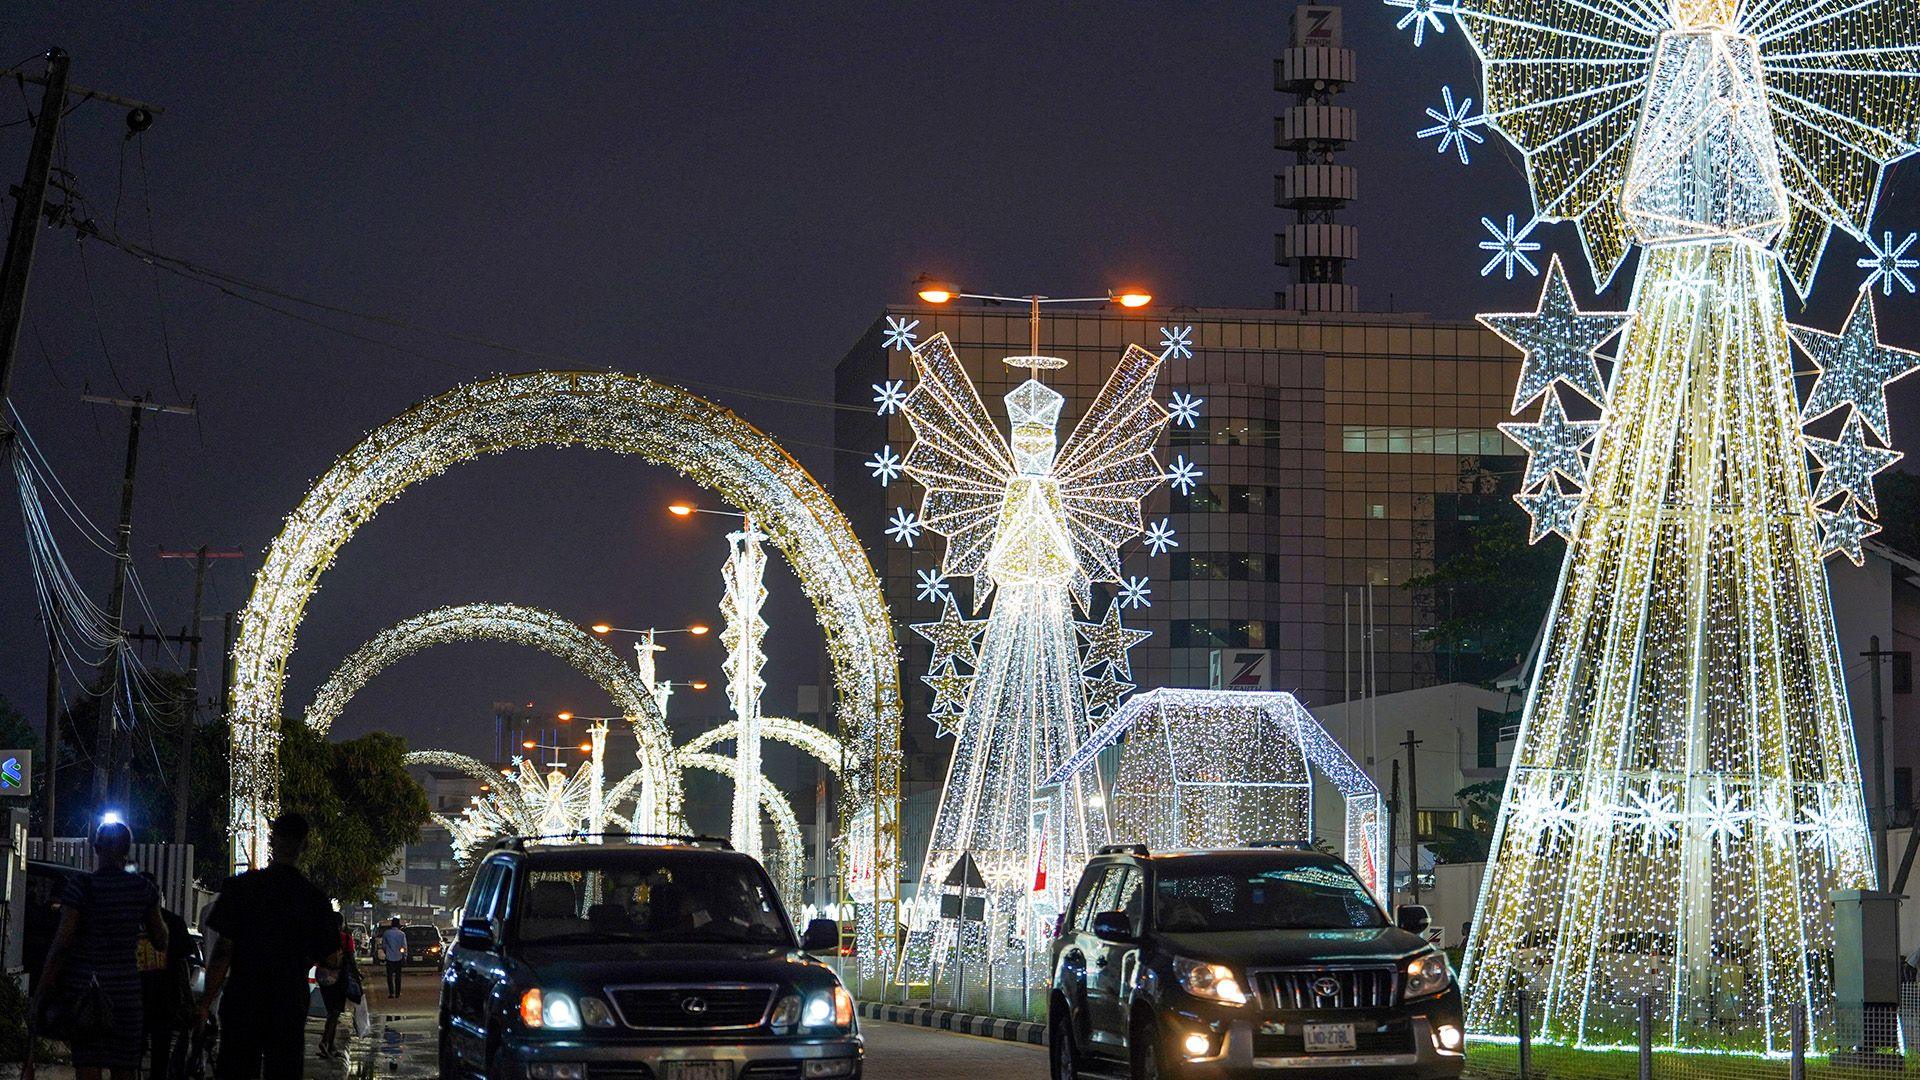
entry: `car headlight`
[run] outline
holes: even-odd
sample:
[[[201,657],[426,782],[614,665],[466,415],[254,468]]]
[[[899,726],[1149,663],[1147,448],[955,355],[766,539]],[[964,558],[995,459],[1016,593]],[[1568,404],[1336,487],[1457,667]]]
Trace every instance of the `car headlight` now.
[[[519,1008],[521,1022],[528,1028],[556,1030],[578,1030],[582,1027],[581,1014],[573,999],[565,993],[535,987],[523,992]]]
[[[1248,997],[1233,971],[1225,965],[1176,957],[1173,962],[1173,969],[1179,983],[1184,990],[1195,997],[1235,1006],[1247,1004]]]
[[[1416,956],[1407,962],[1405,971],[1406,983],[1405,997],[1410,1000],[1440,993],[1450,985],[1451,975],[1446,957],[1438,952],[1429,952]]]
[[[811,994],[805,1000],[801,1016],[801,1027],[811,1029],[836,1028],[844,1030],[852,1028],[854,1012],[853,1002],[849,993],[842,986],[836,985],[830,991]]]

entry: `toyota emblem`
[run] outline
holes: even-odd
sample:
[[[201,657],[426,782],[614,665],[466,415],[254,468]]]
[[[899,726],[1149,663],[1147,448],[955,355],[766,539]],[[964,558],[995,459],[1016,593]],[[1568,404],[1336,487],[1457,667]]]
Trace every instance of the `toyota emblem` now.
[[[1324,976],[1314,980],[1310,987],[1317,998],[1332,998],[1337,996],[1340,988],[1337,980],[1331,977]]]
[[[685,1013],[695,1015],[703,1014],[709,1009],[709,1004],[705,998],[697,996],[688,996],[681,1001],[680,1006]]]

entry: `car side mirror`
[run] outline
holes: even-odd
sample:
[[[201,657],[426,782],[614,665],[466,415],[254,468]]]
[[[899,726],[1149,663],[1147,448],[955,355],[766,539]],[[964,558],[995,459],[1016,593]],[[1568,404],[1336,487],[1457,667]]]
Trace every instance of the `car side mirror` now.
[[[1398,907],[1396,914],[1396,923],[1401,930],[1416,934],[1424,934],[1432,924],[1429,910],[1425,905],[1405,904]]]
[[[840,926],[834,919],[817,918],[809,922],[801,938],[800,946],[803,951],[816,952],[837,951],[840,943]]]
[[[457,933],[457,942],[463,948],[485,951],[492,951],[496,944],[491,921],[484,917],[467,917],[462,920]]]
[[[1094,936],[1100,940],[1115,943],[1131,943],[1134,939],[1134,933],[1130,918],[1121,910],[1095,913],[1093,925]]]

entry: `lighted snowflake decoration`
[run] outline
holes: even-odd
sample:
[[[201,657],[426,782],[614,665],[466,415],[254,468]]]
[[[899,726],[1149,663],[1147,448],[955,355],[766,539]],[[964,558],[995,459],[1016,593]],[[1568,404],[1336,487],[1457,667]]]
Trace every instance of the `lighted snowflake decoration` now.
[[[1483,144],[1485,139],[1472,129],[1489,123],[1485,114],[1476,116],[1472,114],[1473,100],[1469,96],[1456,105],[1451,86],[1442,86],[1443,105],[1441,109],[1427,107],[1424,112],[1437,123],[1417,131],[1417,137],[1423,139],[1438,136],[1437,153],[1445,154],[1450,145],[1456,149],[1462,164],[1471,164],[1467,142]]]
[[[1160,327],[1162,355],[1171,358],[1189,358],[1193,356],[1192,342],[1193,326],[1188,325],[1177,327]]]
[[[883,340],[883,347],[889,350],[911,350],[918,340],[915,330],[919,324],[919,319],[909,320],[904,317],[886,316],[887,325]]]
[[[882,450],[878,452],[865,463],[882,486],[888,486],[902,472],[902,459],[888,446],[883,446]]]
[[[1116,603],[1123,607],[1134,608],[1142,608],[1151,606],[1151,592],[1149,579],[1143,576],[1128,576],[1120,582],[1116,599]]]
[[[891,523],[886,533],[896,541],[912,547],[923,529],[923,524],[914,512],[904,507],[896,509],[891,519]]]
[[[1163,518],[1158,523],[1150,524],[1143,537],[1143,544],[1156,556],[1164,554],[1167,549],[1179,546],[1169,519]]]
[[[1206,399],[1176,391],[1172,394],[1168,408],[1172,421],[1176,424],[1189,427],[1196,427],[1199,414],[1199,407]]]
[[[1204,473],[1182,455],[1177,455],[1171,463],[1166,477],[1170,485],[1182,494],[1190,494],[1197,485],[1200,478]]]
[[[1628,796],[1632,805],[1621,812],[1621,820],[1639,833],[1642,851],[1648,854],[1678,838],[1678,824],[1685,818],[1675,809],[1676,799],[1672,793],[1656,796],[1651,792],[1632,791]]]
[[[904,405],[907,395],[904,380],[892,380],[871,385],[875,393],[873,400],[877,406],[877,415],[885,416],[896,412]]]
[[[1844,807],[1835,805],[1823,789],[1820,796],[1820,805],[1807,808],[1806,832],[1815,847],[1831,862],[1850,847],[1860,830],[1860,821]]]
[[[920,600],[930,602],[941,602],[952,598],[951,587],[947,582],[944,574],[937,569],[917,571],[917,595]]]
[[[1877,282],[1881,285],[1883,295],[1892,296],[1895,284],[1899,284],[1909,294],[1916,292],[1916,284],[1905,271],[1920,267],[1920,258],[1908,257],[1906,253],[1920,238],[1920,234],[1910,233],[1895,247],[1893,231],[1886,230],[1882,244],[1876,244],[1870,235],[1861,238],[1871,256],[1857,260],[1857,267],[1872,271],[1861,287],[1863,291],[1870,291]]]
[[[1703,834],[1718,845],[1722,858],[1728,857],[1730,844],[1744,836],[1747,822],[1754,814],[1742,808],[1738,791],[1727,791],[1723,782],[1716,778],[1713,792],[1704,797],[1696,816],[1700,821]]]
[[[1527,256],[1527,252],[1540,250],[1540,243],[1526,239],[1540,223],[1539,217],[1529,221],[1524,229],[1513,224],[1513,214],[1507,214],[1507,227],[1503,229],[1490,218],[1481,218],[1480,222],[1493,235],[1493,239],[1480,241],[1480,251],[1493,251],[1493,256],[1480,270],[1480,277],[1491,277],[1495,270],[1505,267],[1508,281],[1512,281],[1514,266],[1524,266],[1533,277],[1540,277],[1540,269]]]
[[[1436,34],[1447,33],[1447,24],[1441,21],[1441,16],[1454,14],[1454,6],[1446,0],[1387,0],[1387,7],[1407,8],[1407,14],[1400,16],[1399,22],[1393,24],[1394,30],[1404,30],[1409,26],[1413,27],[1413,47],[1417,49],[1427,43],[1427,32],[1430,28]]]

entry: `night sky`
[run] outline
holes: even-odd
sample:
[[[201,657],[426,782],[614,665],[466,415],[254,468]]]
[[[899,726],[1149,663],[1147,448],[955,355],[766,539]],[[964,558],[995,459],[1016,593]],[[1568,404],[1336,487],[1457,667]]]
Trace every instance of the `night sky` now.
[[[1137,280],[1170,305],[1267,308],[1284,277],[1274,265],[1273,120],[1272,58],[1285,41],[1287,4],[675,4],[391,6],[26,4],[0,33],[6,62],[58,44],[74,55],[72,81],[164,107],[151,132],[126,143],[120,108],[94,102],[67,117],[60,162],[95,222],[137,243],[307,299],[699,387],[783,440],[825,482],[833,470],[828,409],[729,393],[732,386],[823,402],[834,365],[885,304],[911,299],[908,281],[925,270],[993,291],[1091,292]],[[263,551],[311,481],[367,431],[419,400],[487,374],[557,365],[274,301],[316,326],[151,269],[110,246],[60,230],[43,235],[13,389],[16,408],[86,512],[109,528],[117,506],[125,414],[78,401],[82,391],[198,400],[199,417],[149,420],[136,505],[135,563],[164,621],[185,622],[191,567],[155,558],[156,547],[233,546],[249,552],[211,572],[208,611],[242,607]],[[583,623],[717,624],[724,523],[668,517],[665,503],[699,494],[666,469],[590,451],[536,451],[474,462],[412,489],[354,538],[321,583],[291,662],[287,706],[296,715],[337,661],[384,625],[442,604],[491,599],[548,607]],[[1528,215],[1516,157],[1492,138],[1468,169],[1412,137],[1445,82],[1468,94],[1474,67],[1457,31],[1415,49],[1376,0],[1344,9],[1361,79],[1343,102],[1358,108],[1361,258],[1352,271],[1367,307],[1448,315],[1531,308],[1539,282],[1479,278],[1480,216]],[[356,699],[337,731],[395,730],[415,745],[484,751],[495,700],[604,712],[605,696],[554,659],[503,645],[443,647],[403,662]],[[0,692],[40,723],[45,658],[16,504],[0,511]],[[790,709],[795,684],[815,681],[818,637],[789,573],[775,571],[769,708]],[[1835,329],[1858,281],[1858,246],[1838,239],[1804,322]],[[0,180],[16,183],[31,139],[21,94],[0,86]],[[1920,229],[1920,183],[1909,166],[1891,173],[1877,228]],[[720,648],[679,639],[662,664],[670,678],[716,678]],[[1896,447],[1920,450],[1920,378],[1893,390]],[[81,581],[104,603],[111,563],[69,530],[61,536]],[[1902,293],[1881,306],[1888,341],[1920,347],[1920,303]],[[1537,236],[1572,254],[1571,226]]]

